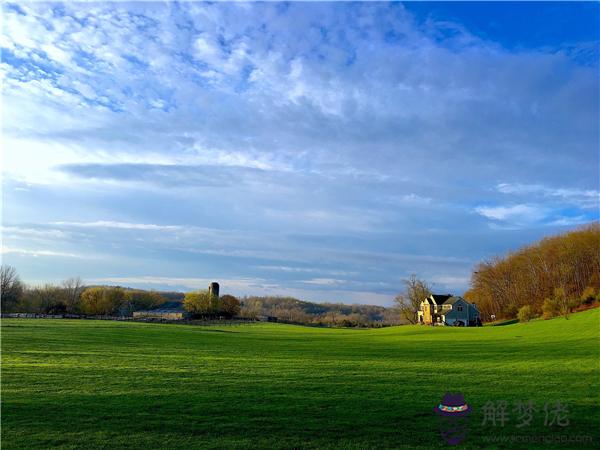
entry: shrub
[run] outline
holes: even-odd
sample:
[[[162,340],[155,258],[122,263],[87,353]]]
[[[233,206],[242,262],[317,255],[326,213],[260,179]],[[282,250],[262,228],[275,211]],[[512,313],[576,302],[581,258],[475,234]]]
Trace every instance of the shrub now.
[[[542,308],[544,318],[546,319],[560,315],[562,315],[567,319],[573,307],[575,307],[580,301],[576,298],[569,298],[563,288],[555,288],[552,297],[545,299]]]
[[[596,289],[593,289],[595,288],[590,286],[585,289],[580,298],[581,302],[581,304],[592,304],[600,295],[600,289],[596,294]]]
[[[525,305],[519,309],[518,314],[517,314],[519,322],[527,322],[531,320],[534,316],[533,310],[531,306],[529,305]]]
[[[556,304],[552,298],[546,298],[542,306],[543,318],[545,319],[549,319],[556,316],[558,313],[558,308]]]
[[[517,317],[519,310],[518,306],[515,304],[508,304],[502,311],[502,316],[505,318],[513,318]]]

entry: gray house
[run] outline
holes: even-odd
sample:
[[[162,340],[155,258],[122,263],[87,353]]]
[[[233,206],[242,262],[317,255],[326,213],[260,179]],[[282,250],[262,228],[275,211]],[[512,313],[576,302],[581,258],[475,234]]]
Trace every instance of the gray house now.
[[[470,303],[462,297],[450,295],[440,295],[432,294],[421,302],[417,315],[419,324],[434,325],[471,326],[480,326],[481,323],[479,311],[474,303]]]

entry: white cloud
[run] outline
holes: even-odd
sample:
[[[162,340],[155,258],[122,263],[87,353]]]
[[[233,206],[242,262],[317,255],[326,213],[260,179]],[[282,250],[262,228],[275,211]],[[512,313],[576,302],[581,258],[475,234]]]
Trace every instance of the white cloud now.
[[[358,272],[336,270],[332,270],[320,268],[297,267],[287,266],[260,265],[256,268],[263,270],[273,271],[277,271],[289,273],[315,273],[317,272],[323,274],[342,276],[356,275]]]
[[[53,229],[27,228],[29,227],[2,226],[1,229],[3,237],[6,237],[7,235],[24,237],[29,239],[36,238],[61,239],[65,238],[67,234],[63,230]]]
[[[502,221],[513,221],[519,223],[533,223],[542,220],[546,215],[546,211],[542,208],[536,206],[523,204],[517,204],[519,205],[503,206],[484,206],[476,207],[475,210],[478,214],[490,219]]]
[[[199,36],[195,41],[194,45],[196,53],[196,57],[201,60],[206,62],[212,65],[220,63],[221,57],[221,52],[218,44],[213,43],[208,37]]]
[[[303,273],[307,272],[309,273],[317,271],[319,269],[311,268],[298,267],[284,266],[262,265],[256,267],[263,270],[276,271],[295,273]]]
[[[387,203],[399,205],[414,205],[418,206],[431,205],[433,198],[423,196],[413,193],[408,194],[396,195],[385,198],[384,201]]]
[[[548,225],[553,226],[568,227],[585,224],[590,222],[590,217],[581,215],[580,216],[570,217],[561,217],[557,219],[551,221]]]
[[[530,195],[532,194],[544,197],[558,199],[579,206],[587,208],[598,208],[600,200],[600,191],[592,189],[562,188],[557,188],[536,184],[502,183],[497,185],[498,191],[505,194]]]
[[[96,228],[105,228],[128,229],[140,230],[161,231],[183,230],[183,227],[175,225],[160,225],[154,224],[134,223],[110,221],[79,222],[62,222],[53,222],[52,225],[73,227]]]
[[[346,283],[346,280],[335,279],[331,278],[315,278],[311,279],[302,281],[303,283],[308,284],[316,285],[329,286],[333,286],[342,284]]]
[[[55,257],[78,258],[83,258],[84,255],[73,253],[59,251],[47,250],[45,249],[35,250],[18,248],[2,247],[2,254],[13,254],[31,256],[35,258],[40,257]]]
[[[51,59],[63,65],[67,65],[71,62],[71,58],[68,52],[66,52],[60,48],[54,45],[45,44],[40,47]]]

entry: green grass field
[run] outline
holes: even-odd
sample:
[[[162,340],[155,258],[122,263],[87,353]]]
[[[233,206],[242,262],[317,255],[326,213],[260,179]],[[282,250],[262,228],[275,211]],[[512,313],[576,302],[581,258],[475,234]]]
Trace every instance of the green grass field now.
[[[2,324],[2,448],[212,448],[433,448],[447,446],[440,437],[433,409],[446,391],[461,391],[473,408],[466,447],[529,448],[549,443],[490,443],[490,439],[534,437],[584,439],[586,443],[553,444],[556,448],[596,447],[600,446],[600,385],[599,339],[600,309],[557,319],[496,327],[460,329],[410,326],[368,330],[314,328],[276,324],[205,327],[100,321],[3,319]],[[507,400],[510,421],[503,426],[482,425],[484,403]],[[558,401],[568,406],[569,426],[544,426],[543,404]],[[518,415],[511,410],[515,402],[533,400],[539,408],[530,427],[517,428]]]

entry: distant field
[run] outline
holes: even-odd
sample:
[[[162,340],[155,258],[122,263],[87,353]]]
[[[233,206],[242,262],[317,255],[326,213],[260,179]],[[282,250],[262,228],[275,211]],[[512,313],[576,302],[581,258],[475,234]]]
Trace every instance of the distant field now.
[[[473,408],[467,447],[532,448],[535,444],[514,443],[492,444],[484,440],[501,436],[592,437],[593,443],[560,445],[564,448],[600,447],[600,382],[599,341],[600,309],[558,319],[497,327],[459,329],[410,326],[371,330],[311,328],[278,324],[258,324],[219,328],[101,321],[7,319],[2,321],[2,448],[175,448],[444,448],[432,410],[446,391],[462,391]],[[545,402],[561,401],[569,407],[569,427],[544,427],[544,412],[537,412],[531,427],[517,428],[518,415],[510,411],[506,426],[482,426],[484,403],[502,401],[514,402],[533,400],[541,410]]]

